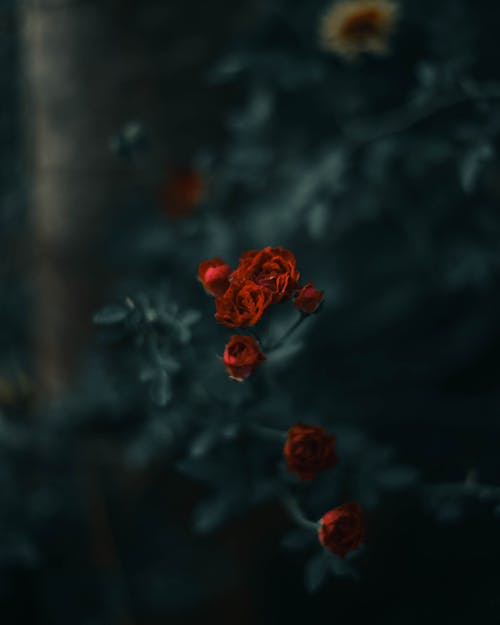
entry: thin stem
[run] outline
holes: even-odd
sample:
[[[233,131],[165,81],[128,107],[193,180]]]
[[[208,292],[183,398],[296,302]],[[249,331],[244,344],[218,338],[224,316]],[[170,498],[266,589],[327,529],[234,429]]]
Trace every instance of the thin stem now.
[[[258,343],[260,343],[262,342],[259,335],[255,329],[250,327],[246,327],[246,332],[255,338]]]
[[[265,352],[268,353],[275,350],[283,345],[288,338],[298,329],[305,319],[309,318],[311,315],[301,313],[299,317],[277,341],[264,349]]]
[[[260,425],[256,424],[248,424],[248,430],[261,438],[272,441],[277,441],[282,442],[286,441],[287,437],[287,433],[281,430]]]
[[[500,99],[500,89],[498,86],[486,87],[482,92],[464,94],[450,99],[439,102],[432,107],[424,111],[405,111],[393,112],[388,118],[388,122],[379,124],[379,129],[370,135],[367,131],[362,129],[358,130],[353,129],[347,130],[346,135],[356,145],[353,147],[361,147],[372,142],[403,132],[436,115],[447,110],[464,103],[486,100],[493,100]]]
[[[150,355],[155,365],[156,365],[160,368],[163,368],[162,361],[159,350],[158,339],[156,332],[152,330],[148,333],[147,338],[147,343]]]
[[[289,494],[287,494],[282,496],[281,500],[284,507],[293,521],[299,526],[307,530],[317,532],[320,526],[319,522],[314,522],[309,520],[305,517],[296,500]]]
[[[464,482],[462,483],[446,483],[429,486],[428,489],[433,492],[440,494],[454,496],[469,496],[476,497],[481,500],[500,500],[500,487],[496,486],[484,485],[473,483]]]

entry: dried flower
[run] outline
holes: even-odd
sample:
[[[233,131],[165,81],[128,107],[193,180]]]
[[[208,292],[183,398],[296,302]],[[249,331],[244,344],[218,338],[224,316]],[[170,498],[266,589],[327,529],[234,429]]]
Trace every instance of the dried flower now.
[[[398,6],[389,0],[343,0],[333,4],[322,17],[320,31],[320,37],[322,46],[325,50],[339,54],[347,58],[353,59],[363,52],[382,54],[386,52],[388,47],[388,39],[394,28],[398,10]]]

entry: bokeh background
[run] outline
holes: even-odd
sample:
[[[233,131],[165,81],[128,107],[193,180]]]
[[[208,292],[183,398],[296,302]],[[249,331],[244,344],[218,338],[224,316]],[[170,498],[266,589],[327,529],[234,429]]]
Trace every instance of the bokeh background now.
[[[119,0],[0,0],[0,623],[7,625],[141,625],[217,623],[263,624],[334,621],[340,625],[500,622],[500,418],[500,161],[500,78],[497,59],[500,10],[494,0],[400,0],[397,22],[383,55],[363,54],[355,61],[321,47],[318,26],[329,2],[287,0]],[[199,261],[220,255],[235,267],[241,251],[280,244],[294,251],[303,276],[325,291],[325,306],[248,384],[229,381],[218,358],[230,333],[213,320],[213,303],[195,280]],[[279,447],[246,437],[240,428],[250,420],[285,430],[298,420],[323,424],[336,434],[343,465],[305,488],[283,475]],[[276,495],[285,482],[313,519],[347,499],[359,499],[367,513],[367,544],[352,566],[324,560],[317,544],[295,531]],[[272,317],[269,332],[279,335],[294,316],[285,308]]]

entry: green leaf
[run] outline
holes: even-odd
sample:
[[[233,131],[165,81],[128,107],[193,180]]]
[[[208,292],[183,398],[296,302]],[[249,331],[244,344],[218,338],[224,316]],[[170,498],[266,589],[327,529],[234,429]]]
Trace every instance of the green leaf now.
[[[118,305],[105,306],[93,316],[93,322],[97,325],[109,326],[122,323],[128,318],[129,310],[127,307]]]

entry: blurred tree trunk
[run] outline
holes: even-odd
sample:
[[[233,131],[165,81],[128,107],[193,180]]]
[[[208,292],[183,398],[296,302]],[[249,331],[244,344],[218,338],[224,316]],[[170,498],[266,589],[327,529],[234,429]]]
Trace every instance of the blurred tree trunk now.
[[[31,159],[34,251],[36,260],[37,311],[34,331],[37,347],[39,392],[51,396],[62,391],[71,376],[89,330],[89,321],[102,280],[98,249],[103,220],[109,200],[119,186],[123,173],[118,171],[107,145],[119,104],[113,87],[117,80],[116,72],[117,62],[114,39],[110,34],[110,23],[103,10],[105,3],[76,2],[58,5],[52,2],[23,3],[22,15],[29,136],[28,152]]]
[[[185,163],[199,145],[219,141],[223,130],[224,111],[232,97],[232,90],[208,88],[202,78],[234,29],[244,25],[258,4],[243,0],[233,4],[229,0],[170,2],[150,0],[34,0],[20,4],[24,62],[28,153],[30,158],[33,240],[36,263],[34,276],[37,293],[36,307],[33,312],[39,397],[52,398],[64,391],[76,373],[91,331],[90,318],[101,299],[106,276],[104,237],[132,192],[155,193],[165,163]],[[138,120],[144,124],[153,139],[148,163],[139,169],[114,157],[109,148],[110,138],[128,122]],[[215,606],[220,622],[234,622],[234,606],[248,604],[248,589],[243,585]],[[238,615],[239,623],[253,622],[250,607]],[[185,485],[177,493],[169,492],[179,506],[186,494]]]
[[[208,89],[203,79],[205,72],[234,29],[241,28],[257,5],[243,0],[236,3],[220,0],[209,3],[192,0],[184,3],[149,0],[28,0],[20,4],[26,81],[26,113],[30,130],[28,150],[31,160],[34,249],[37,260],[35,281],[38,292],[35,333],[38,363],[38,386],[41,397],[56,395],[64,389],[80,363],[82,350],[89,338],[91,313],[98,303],[104,272],[101,237],[105,234],[112,208],[120,208],[137,185],[154,193],[165,162],[186,162],[201,142],[219,140],[224,121],[220,111],[227,102],[227,89]],[[140,171],[114,157],[109,149],[110,138],[127,123],[137,119],[145,124],[153,139],[148,161]]]

